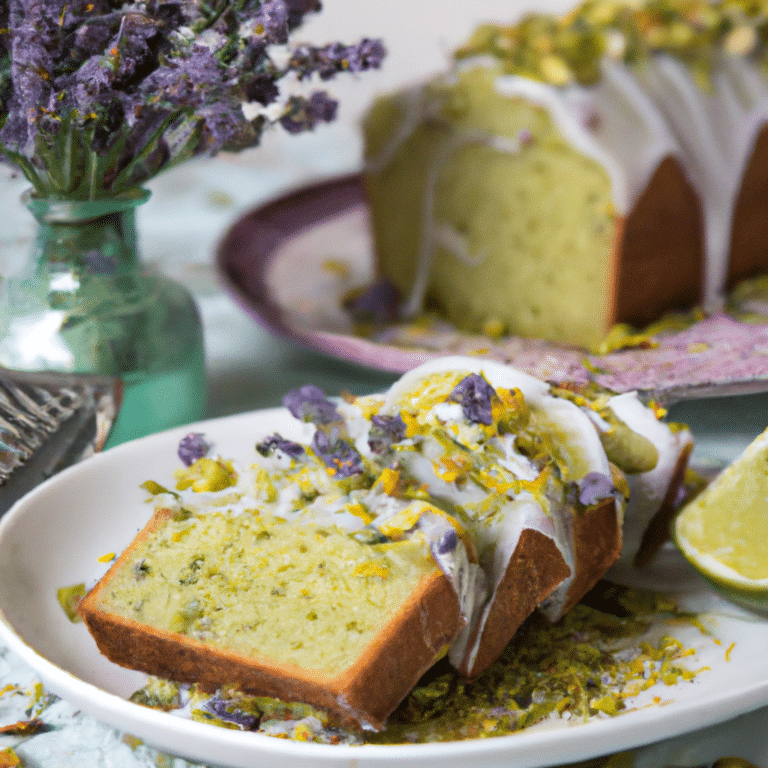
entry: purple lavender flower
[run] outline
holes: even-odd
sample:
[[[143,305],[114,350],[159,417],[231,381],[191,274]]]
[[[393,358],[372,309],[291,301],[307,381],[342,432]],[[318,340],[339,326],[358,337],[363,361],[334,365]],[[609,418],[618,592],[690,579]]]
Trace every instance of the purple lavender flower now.
[[[181,460],[186,466],[190,466],[196,461],[206,455],[210,447],[209,443],[205,439],[204,434],[200,433],[190,433],[181,439],[178,448],[178,455]]]
[[[314,452],[334,474],[337,478],[348,478],[365,470],[361,455],[350,441],[340,436],[338,430],[334,428],[326,432],[319,430],[315,433],[311,445]]]
[[[318,12],[322,9],[320,0],[285,0],[285,4],[288,12],[288,24],[290,31],[300,26],[305,15],[312,12]]]
[[[358,45],[348,47],[346,53],[347,66],[345,68],[347,72],[359,73],[380,67],[386,54],[386,51],[381,41],[372,39],[364,39]]]
[[[331,43],[321,47],[306,45],[301,45],[294,50],[289,66],[297,74],[300,79],[305,79],[316,73],[321,79],[326,80],[330,79],[340,72],[353,72],[357,73],[380,67],[385,55],[385,49],[380,41],[364,39],[358,45],[346,46],[340,43]]]
[[[256,39],[266,44],[283,44],[287,42],[289,30],[288,23],[288,9],[284,0],[264,0],[253,17],[246,22]]]
[[[341,72],[359,72],[379,66],[384,52],[380,42],[366,39],[353,46],[334,43],[318,48],[299,46],[305,53],[285,60],[271,56],[271,48],[289,43],[289,35],[308,13],[320,10],[320,0],[218,0],[208,3],[186,0],[5,0],[0,3],[0,158],[16,164],[32,183],[38,195],[64,194],[88,199],[120,193],[193,156],[256,146],[268,125],[277,124],[293,134],[336,119],[337,103],[322,91],[307,98],[282,96],[280,84],[289,74],[327,79]],[[246,103],[280,108],[247,116],[241,106]]]
[[[205,703],[204,708],[221,720],[235,724],[243,730],[249,731],[254,730],[258,727],[260,721],[259,717],[240,708],[236,700],[226,699],[215,696],[210,699]]]
[[[293,458],[297,458],[305,453],[305,447],[298,443],[284,439],[281,435],[275,433],[259,443],[255,447],[257,452],[263,456],[272,455],[275,451],[279,451]]]
[[[448,397],[449,401],[461,403],[465,418],[474,423],[488,425],[492,424],[492,399],[496,394],[495,390],[481,375],[473,373],[467,376],[456,385]]]
[[[391,450],[393,444],[402,441],[406,434],[406,425],[399,413],[395,416],[381,415],[376,414],[371,417],[371,427],[368,438],[368,444],[372,452],[379,455],[384,454]]]
[[[324,92],[314,92],[309,99],[298,96],[291,96],[287,102],[286,111],[280,120],[281,126],[290,133],[298,133],[308,130],[312,130],[319,122],[331,122],[336,118],[338,103]]]
[[[612,479],[608,476],[599,472],[590,472],[581,479],[578,483],[579,496],[578,497],[580,503],[585,506],[589,506],[596,503],[601,500],[611,497],[615,489]]]
[[[283,404],[294,417],[305,422],[310,422],[318,426],[326,426],[342,422],[342,417],[337,411],[335,405],[326,397],[324,392],[317,386],[309,384],[289,391],[283,398]]]
[[[454,528],[451,527],[443,534],[435,546],[436,552],[440,555],[444,555],[454,551],[458,544],[458,536]]]

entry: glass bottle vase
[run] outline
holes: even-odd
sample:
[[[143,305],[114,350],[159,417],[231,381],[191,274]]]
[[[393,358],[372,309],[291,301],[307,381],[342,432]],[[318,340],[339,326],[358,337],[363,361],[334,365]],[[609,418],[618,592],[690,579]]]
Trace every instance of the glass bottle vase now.
[[[135,210],[150,197],[147,190],[137,189],[119,196],[93,200],[37,198],[30,191],[22,198],[38,223],[30,259],[22,270],[5,279],[0,304],[0,366],[25,371],[49,371],[120,376],[123,383],[123,402],[106,447],[203,417],[205,405],[205,379],[202,326],[195,303],[185,287],[147,268],[138,257]]]

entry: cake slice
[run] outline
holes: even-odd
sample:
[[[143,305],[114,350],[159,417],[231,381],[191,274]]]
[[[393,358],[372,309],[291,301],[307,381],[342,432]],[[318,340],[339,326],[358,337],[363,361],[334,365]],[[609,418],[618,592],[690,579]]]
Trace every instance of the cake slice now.
[[[552,393],[549,385],[503,364],[464,357],[449,357],[423,365],[403,376],[390,390],[380,413],[401,415],[411,426],[410,444],[394,446],[394,458],[402,470],[433,497],[459,507],[476,543],[489,591],[467,627],[451,649],[451,662],[468,677],[477,676],[499,655],[520,625],[538,606],[554,621],[572,607],[618,558],[621,548],[621,511],[625,500],[615,486],[612,469],[593,422],[573,403]]]
[[[195,682],[212,692],[228,684],[247,692],[309,703],[335,713],[341,721],[358,727],[380,729],[389,714],[453,640],[462,624],[456,591],[435,562],[423,535],[388,543],[361,542],[336,527],[291,523],[246,510],[235,515],[218,512],[192,515],[161,508],[78,609],[101,652],[115,663],[179,682]]]

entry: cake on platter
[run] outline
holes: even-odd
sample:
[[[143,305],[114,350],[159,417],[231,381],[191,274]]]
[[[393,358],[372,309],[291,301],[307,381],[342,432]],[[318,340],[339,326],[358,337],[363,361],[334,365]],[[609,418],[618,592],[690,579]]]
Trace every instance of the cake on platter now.
[[[430,666],[444,656],[465,678],[473,679],[495,661],[523,622],[536,610],[553,622],[567,613],[622,555],[622,531],[649,519],[624,520],[639,478],[655,481],[654,500],[673,495],[681,473],[670,470],[670,445],[677,445],[677,462],[684,465],[691,437],[686,429],[661,422],[653,409],[636,401],[645,434],[630,424],[632,407],[616,408],[613,394],[552,386],[500,363],[451,356],[413,369],[383,394],[330,400],[313,385],[290,392],[284,402],[292,414],[305,423],[305,438],[297,442],[276,434],[255,436],[255,455],[236,460],[213,454],[202,435],[190,435],[179,454],[187,465],[178,471],[174,490],[157,481],[146,482],[157,512],[77,608],[102,653],[118,664],[212,691],[229,685],[252,694],[312,704],[355,726],[377,730]],[[658,434],[648,428],[645,419],[661,425]]]
[[[377,100],[364,120],[366,164],[365,177],[379,274],[400,289],[402,317],[414,317],[427,306],[435,307],[460,329],[534,337],[594,347],[618,321],[643,326],[669,311],[700,305],[706,310],[721,308],[726,292],[741,280],[768,270],[766,208],[768,84],[765,73],[766,10],[754,3],[677,0],[631,3],[590,0],[563,17],[531,14],[514,26],[485,25],[460,49],[447,73]]]

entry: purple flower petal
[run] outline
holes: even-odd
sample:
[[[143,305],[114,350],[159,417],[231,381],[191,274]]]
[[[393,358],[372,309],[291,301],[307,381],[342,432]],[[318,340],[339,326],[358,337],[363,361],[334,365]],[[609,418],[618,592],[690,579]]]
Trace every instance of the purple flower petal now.
[[[492,424],[492,399],[496,394],[495,390],[481,375],[473,373],[467,376],[456,385],[448,397],[449,401],[460,403],[465,417],[473,423],[488,425]]]
[[[203,433],[190,433],[180,440],[178,448],[178,454],[180,459],[186,466],[190,466],[199,459],[205,456],[210,448],[209,444],[205,439]]]
[[[330,122],[335,119],[338,106],[338,102],[330,97],[324,92],[315,92],[308,99],[298,96],[291,96],[286,103],[286,111],[280,120],[281,126],[290,133],[297,133],[314,129],[319,122]]]
[[[305,454],[305,450],[304,446],[298,443],[284,439],[277,433],[276,433],[256,445],[256,451],[262,455],[267,456],[272,454],[277,450],[293,458],[297,458]]]
[[[391,450],[393,444],[401,441],[405,438],[406,432],[406,425],[399,413],[395,416],[384,416],[376,414],[371,417],[371,428],[369,432],[368,444],[372,452],[381,455]]]
[[[450,527],[440,538],[435,547],[438,554],[444,555],[454,551],[458,544],[458,536],[454,528]]]
[[[370,285],[360,293],[350,298],[344,305],[354,319],[359,322],[372,321],[379,323],[391,322],[396,319],[401,300],[400,291],[395,285],[385,279],[381,279]]]
[[[234,723],[244,730],[254,730],[259,726],[260,718],[239,708],[237,702],[232,700],[213,697],[206,702],[204,707],[216,717],[224,721]]]
[[[326,426],[341,422],[342,418],[331,401],[327,399],[324,392],[318,387],[310,384],[290,391],[283,398],[283,404],[294,417],[305,422],[310,422],[318,426]]]
[[[327,432],[318,430],[315,434],[312,441],[312,448],[317,456],[321,458],[328,469],[333,470],[334,476],[341,478],[348,478],[365,470],[362,458],[357,450],[349,440],[339,437],[336,430],[332,428],[330,436]]]
[[[608,476],[599,472],[590,472],[581,479],[578,484],[579,494],[579,501],[582,505],[589,506],[594,504],[601,500],[611,497],[615,489],[612,479]]]

